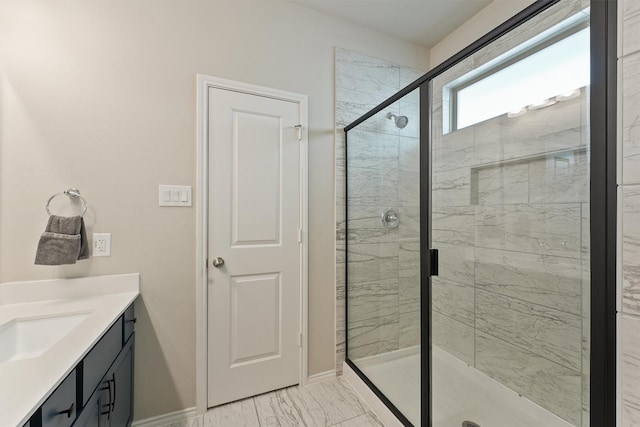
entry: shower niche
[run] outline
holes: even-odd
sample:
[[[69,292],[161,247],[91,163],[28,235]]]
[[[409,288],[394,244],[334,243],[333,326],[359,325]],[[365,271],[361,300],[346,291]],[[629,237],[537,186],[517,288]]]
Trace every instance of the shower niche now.
[[[463,57],[424,76],[346,127],[346,169],[344,246],[346,290],[346,367],[365,383],[397,418],[399,425],[450,427],[463,425],[506,426],[586,427],[590,425],[591,327],[591,141],[589,67],[591,51],[589,44],[590,2],[569,0],[533,4],[509,29],[466,51]],[[559,82],[546,88],[535,87],[551,71]],[[438,274],[434,277],[430,249],[438,249]],[[507,94],[526,91],[530,84],[536,89],[513,100]],[[532,75],[522,82],[521,62]],[[491,82],[497,76],[504,89]],[[563,78],[557,70],[568,70]]]

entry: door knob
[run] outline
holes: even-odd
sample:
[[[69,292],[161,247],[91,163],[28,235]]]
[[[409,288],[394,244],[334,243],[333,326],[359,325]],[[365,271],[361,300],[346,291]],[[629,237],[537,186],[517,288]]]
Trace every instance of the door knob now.
[[[219,268],[223,266],[225,262],[224,259],[220,257],[217,257],[213,259],[212,264],[214,267]]]

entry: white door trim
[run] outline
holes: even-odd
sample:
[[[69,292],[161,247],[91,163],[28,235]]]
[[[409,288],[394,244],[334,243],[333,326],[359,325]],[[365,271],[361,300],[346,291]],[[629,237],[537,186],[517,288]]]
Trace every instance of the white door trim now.
[[[208,222],[208,199],[209,153],[208,147],[209,111],[209,88],[216,88],[266,97],[298,103],[300,108],[300,122],[302,126],[300,158],[301,206],[302,230],[301,261],[301,317],[302,345],[300,365],[300,384],[306,384],[308,380],[308,176],[308,96],[204,75],[197,74],[197,152],[196,209],[196,407],[199,414],[204,414],[207,409],[208,382],[207,345],[208,324],[207,320],[208,300],[207,272]]]

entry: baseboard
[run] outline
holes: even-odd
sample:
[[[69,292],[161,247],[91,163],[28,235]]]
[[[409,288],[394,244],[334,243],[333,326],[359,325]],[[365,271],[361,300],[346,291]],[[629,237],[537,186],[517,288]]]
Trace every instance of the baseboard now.
[[[131,427],[166,427],[173,423],[180,423],[184,422],[184,426],[188,427],[186,422],[198,416],[197,409],[194,407],[142,420],[134,421]],[[307,378],[307,384],[312,384],[321,382],[331,380],[336,378],[336,369],[312,375]]]
[[[171,424],[184,422],[184,426],[186,427],[189,420],[198,416],[197,409],[193,407],[169,413],[154,417],[132,422],[132,427],[165,427]]]
[[[329,371],[323,372],[309,376],[306,383],[308,384],[312,384],[321,382],[331,380],[336,378],[336,370],[334,369]]]
[[[418,354],[420,354],[420,346],[418,345],[416,346],[408,347],[379,354],[365,357],[353,360],[359,368],[367,367],[372,365],[376,365],[381,363],[388,362],[399,359]]]
[[[346,362],[343,365],[343,376],[346,380],[364,401],[374,413],[382,422],[384,426],[391,427],[402,427],[403,425],[398,419],[364,382]]]

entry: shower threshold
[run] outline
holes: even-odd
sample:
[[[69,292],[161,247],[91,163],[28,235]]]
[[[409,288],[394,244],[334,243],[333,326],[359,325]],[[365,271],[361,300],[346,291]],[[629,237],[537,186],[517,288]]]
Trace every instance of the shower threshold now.
[[[501,384],[438,347],[433,346],[433,427],[460,427],[464,421],[470,420],[481,426],[502,427],[520,426],[525,427],[573,427],[571,424]],[[358,367],[396,406],[415,426],[420,426],[420,375],[420,348],[414,347],[359,359],[353,361]],[[383,421],[393,415],[386,408],[376,397],[364,384],[356,384],[360,379],[345,363],[345,377],[359,393],[376,414]],[[402,425],[398,421],[386,425]]]

